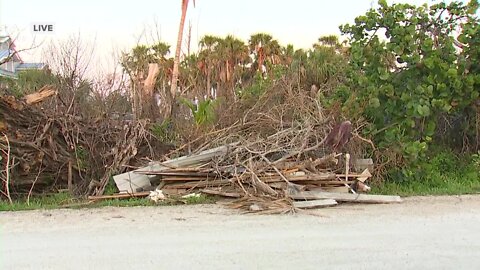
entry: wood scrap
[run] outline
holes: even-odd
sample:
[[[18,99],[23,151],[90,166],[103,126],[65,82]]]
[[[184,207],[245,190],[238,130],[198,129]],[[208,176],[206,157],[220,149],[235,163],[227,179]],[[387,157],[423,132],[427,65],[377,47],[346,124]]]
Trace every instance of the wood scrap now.
[[[37,92],[24,96],[23,99],[24,99],[26,104],[29,105],[41,102],[45,99],[52,96],[56,94],[58,92],[50,85],[46,85],[38,90]]]
[[[330,192],[312,191],[305,191],[296,193],[292,194],[289,194],[289,197],[296,200],[309,200],[328,199],[332,199],[341,202],[347,202],[370,203],[399,203],[403,201],[399,196],[377,195],[359,194],[337,193]]]
[[[293,206],[296,208],[305,209],[318,208],[325,207],[334,206],[338,204],[337,201],[336,201],[332,199],[322,199],[318,200],[302,201],[297,201],[293,202]]]

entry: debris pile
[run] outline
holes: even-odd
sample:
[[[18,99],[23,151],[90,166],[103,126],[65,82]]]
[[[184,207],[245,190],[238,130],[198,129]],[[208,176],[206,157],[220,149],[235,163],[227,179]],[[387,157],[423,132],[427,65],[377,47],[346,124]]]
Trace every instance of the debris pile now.
[[[292,86],[290,81],[279,81],[251,104],[247,102],[237,102],[229,108],[224,108],[216,124],[202,131],[196,125],[194,130],[186,117],[178,120],[185,125],[185,130],[175,129],[187,139],[177,142],[177,148],[164,156],[166,145],[151,136],[147,120],[130,121],[104,118],[86,119],[62,107],[56,98],[49,99],[54,106],[39,102],[55,94],[55,89],[46,88],[22,100],[4,96],[0,96],[0,130],[8,141],[8,146],[0,141],[0,150],[8,153],[2,164],[12,176],[2,178],[2,185],[19,190],[24,185],[30,192],[40,185],[53,188],[68,187],[73,194],[90,195],[91,200],[138,197],[150,197],[154,202],[176,197],[185,198],[201,193],[231,198],[230,206],[250,212],[273,213],[283,213],[308,208],[332,206],[342,202],[386,203],[402,201],[398,196],[382,196],[361,194],[370,190],[366,184],[373,171],[373,161],[365,158],[365,142],[374,149],[373,143],[359,136],[358,131],[363,125],[342,119],[336,111],[324,111],[321,102],[301,90]],[[120,194],[102,196],[112,175]],[[158,160],[140,168],[147,160]],[[127,168],[139,168],[124,173]],[[189,129],[198,132],[189,134]],[[135,159],[144,161],[135,164]]]
[[[72,193],[79,195],[102,195],[111,175],[122,171],[127,166],[131,166],[135,161],[147,156],[153,158],[160,155],[165,146],[151,135],[148,130],[147,121],[131,121],[115,120],[104,117],[94,119],[82,117],[79,113],[70,112],[62,106],[53,87],[47,85],[38,91],[21,99],[10,96],[0,95],[0,131],[3,135],[0,139],[0,150],[9,155],[3,155],[1,162],[2,171],[9,173],[8,177],[2,174],[2,186],[0,190],[3,194],[6,186],[10,187],[9,192],[19,194],[36,191],[44,193],[51,191],[68,188]]]
[[[364,159],[366,146],[374,149],[373,142],[361,137],[357,132],[363,125],[340,119],[336,111],[325,111],[320,100],[312,98],[301,89],[295,88],[289,80],[278,80],[271,89],[262,95],[250,107],[233,106],[219,116],[218,124],[214,129],[178,148],[168,156],[172,159],[162,162],[153,162],[148,166],[113,177],[120,192],[133,194],[153,190],[161,190],[165,196],[182,196],[199,192],[233,199],[229,206],[249,212],[272,213],[282,213],[294,211],[298,209],[333,205],[339,202],[380,202],[384,203],[401,201],[398,196],[379,197],[375,195],[359,194],[370,189],[365,183],[371,175],[373,167],[370,159]],[[173,158],[186,149],[195,149],[182,156]]]
[[[300,127],[289,128],[264,138],[256,138],[255,142],[250,139],[228,144],[208,150],[160,163],[156,162],[134,171],[114,176],[115,183],[121,192],[134,194],[154,189],[166,196],[182,196],[198,192],[236,199],[229,205],[249,212],[280,213],[310,208],[332,206],[340,202],[385,203],[402,201],[398,196],[382,196],[359,194],[370,190],[365,183],[371,176],[368,163],[363,159],[352,160],[349,154],[339,154],[331,150],[345,147],[337,138],[346,138],[350,134],[341,134],[342,128],[350,123],[346,121],[334,128],[321,139],[312,134],[320,134],[319,128],[304,129]],[[299,138],[293,138],[294,133]]]

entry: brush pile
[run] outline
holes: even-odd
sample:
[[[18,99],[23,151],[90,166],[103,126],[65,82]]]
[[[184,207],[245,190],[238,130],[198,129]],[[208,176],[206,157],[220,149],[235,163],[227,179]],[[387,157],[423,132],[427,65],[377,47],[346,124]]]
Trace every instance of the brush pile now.
[[[147,121],[127,121],[105,117],[93,118],[83,118],[80,114],[69,111],[55,96],[56,92],[51,86],[46,86],[37,92],[20,99],[10,96],[0,96],[0,131],[3,135],[0,140],[0,149],[2,153],[2,184],[1,191],[4,196],[9,197],[13,194],[25,194],[35,192],[50,192],[62,189],[68,189],[73,193],[79,195],[91,194],[98,195],[102,194],[105,187],[113,174],[124,171],[126,166],[131,165],[143,157],[159,157],[155,153],[164,151],[163,144],[156,141],[149,133],[147,126]]]
[[[153,189],[167,196],[183,196],[199,192],[237,199],[230,206],[248,211],[273,213],[293,211],[298,208],[335,205],[337,201],[398,202],[400,198],[377,198],[373,195],[359,195],[357,193],[370,190],[364,183],[371,175],[368,167],[356,166],[363,148],[358,146],[359,142],[365,144],[366,140],[358,137],[349,120],[335,123],[333,115],[326,117],[319,101],[297,92],[270,91],[261,97],[247,113],[228,115],[230,119],[238,119],[229,125],[210,133],[197,144],[196,150],[188,155],[163,162],[155,162],[146,167],[113,177],[120,192],[135,193]],[[294,201],[298,198],[303,201],[307,198],[320,200],[307,203]],[[288,87],[280,87],[276,89],[292,89]]]

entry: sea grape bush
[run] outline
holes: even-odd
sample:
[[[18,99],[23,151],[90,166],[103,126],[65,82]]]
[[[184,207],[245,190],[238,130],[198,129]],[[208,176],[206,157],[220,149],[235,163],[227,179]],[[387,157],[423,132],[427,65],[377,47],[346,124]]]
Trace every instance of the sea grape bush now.
[[[472,1],[467,4],[456,2],[417,6],[406,4],[389,4],[384,0],[380,0],[377,8],[371,9],[363,15],[356,18],[355,23],[340,26],[342,33],[348,38],[350,56],[348,82],[339,89],[344,93],[347,89],[350,93],[344,104],[344,112],[353,118],[365,118],[369,124],[364,130],[365,135],[371,136],[379,148],[395,152],[408,162],[414,161],[419,155],[423,155],[430,144],[435,143],[435,135],[440,115],[463,114],[467,116],[478,110],[480,77],[479,72],[479,21],[476,15],[478,7],[477,1]]]

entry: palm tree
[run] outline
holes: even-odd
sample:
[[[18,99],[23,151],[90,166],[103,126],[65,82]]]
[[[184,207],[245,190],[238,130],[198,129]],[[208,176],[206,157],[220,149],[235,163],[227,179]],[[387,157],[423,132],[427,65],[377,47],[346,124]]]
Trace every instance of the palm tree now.
[[[337,36],[333,35],[329,35],[325,36],[321,36],[318,40],[318,43],[314,44],[313,47],[323,46],[336,47],[340,46],[339,40]]]
[[[273,39],[271,35],[263,33],[259,33],[251,36],[249,41],[249,45],[250,51],[255,57],[255,66],[261,73],[265,64],[267,70],[279,62],[279,57],[281,53],[281,47],[277,40]]]
[[[281,61],[283,65],[288,66],[291,64],[294,58],[295,50],[293,45],[292,44],[288,44],[286,47],[282,47],[281,50],[281,57],[282,61]]]
[[[196,98],[194,97],[200,98],[203,94],[203,81],[204,77],[201,69],[197,69],[200,62],[198,54],[190,54],[184,58],[180,65],[180,71],[179,82],[182,88],[182,95],[185,94],[190,98]]]
[[[223,62],[222,68],[224,77],[224,81],[227,85],[229,84],[231,89],[230,93],[225,95],[228,100],[235,96],[235,85],[240,75],[238,71],[239,67],[243,67],[250,60],[248,48],[243,41],[229,34],[225,39],[221,40],[218,50],[222,56]]]
[[[175,100],[177,90],[177,86],[179,74],[180,54],[181,50],[181,46],[183,37],[183,33],[185,21],[186,16],[189,2],[189,0],[182,0],[181,7],[181,16],[178,33],[177,40],[176,52],[175,53],[173,69],[171,86],[170,93],[172,100],[171,98],[171,103],[172,107]],[[193,0],[194,5],[195,5],[195,1]],[[171,110],[170,113],[171,115]]]
[[[206,35],[201,39],[199,43],[200,47],[199,60],[199,68],[202,72],[206,79],[206,91],[204,95],[208,97],[212,97],[212,78],[215,66],[218,59],[217,55],[215,51],[221,39],[221,38],[214,36],[210,35]]]

